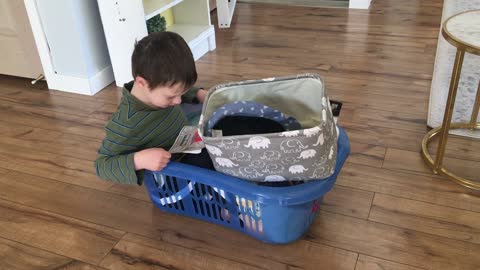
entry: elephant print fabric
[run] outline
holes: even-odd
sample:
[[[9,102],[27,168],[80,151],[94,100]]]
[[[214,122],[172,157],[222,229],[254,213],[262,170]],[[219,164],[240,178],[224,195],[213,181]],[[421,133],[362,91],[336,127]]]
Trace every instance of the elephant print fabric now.
[[[314,125],[307,128],[299,126],[287,129],[283,132],[263,134],[224,136],[210,136],[210,129],[218,117],[217,113],[214,117],[211,113],[200,123],[199,129],[205,133],[202,138],[217,171],[250,181],[263,182],[301,181],[323,179],[333,175],[336,161],[338,132],[328,100],[323,91],[323,83],[317,75],[300,75],[293,78],[278,78],[274,80],[260,81],[249,81],[218,86],[209,91],[209,98],[215,97],[216,91],[220,90],[224,93],[231,87],[238,87],[247,84],[263,84],[282,81],[297,80],[319,80],[320,89],[315,89],[315,95],[324,95],[318,97],[318,106],[317,110],[312,118],[318,120]],[[243,105],[255,106],[255,114],[267,112],[267,108],[251,103],[227,99],[225,95],[221,97],[226,99],[223,104],[217,104],[218,108],[212,108],[211,112],[215,111],[219,108],[227,111],[229,116],[232,110],[236,113],[245,113]],[[268,109],[271,115],[271,120],[286,115],[274,109]],[[291,124],[290,118],[282,122],[285,127]],[[233,102],[234,110],[226,105]]]
[[[278,133],[255,135],[249,135],[209,138],[205,140],[207,149],[213,161],[216,170],[224,173],[250,181],[263,182],[301,181],[321,179],[331,176],[335,167],[337,147],[337,140],[336,125],[325,124],[308,129]]]

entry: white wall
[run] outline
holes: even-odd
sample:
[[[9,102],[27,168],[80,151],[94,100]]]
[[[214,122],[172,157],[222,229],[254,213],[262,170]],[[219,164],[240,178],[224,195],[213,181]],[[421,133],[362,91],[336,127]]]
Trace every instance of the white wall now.
[[[93,76],[98,72],[110,66],[110,61],[102,25],[96,0],[37,0],[37,6],[43,28],[49,46],[54,71],[58,74],[68,76],[86,78]]]

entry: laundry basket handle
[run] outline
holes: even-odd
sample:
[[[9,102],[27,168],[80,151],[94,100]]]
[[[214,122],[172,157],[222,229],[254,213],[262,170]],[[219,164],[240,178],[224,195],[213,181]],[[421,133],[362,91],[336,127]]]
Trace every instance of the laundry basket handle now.
[[[182,200],[184,197],[188,196],[193,189],[195,182],[191,181],[188,185],[183,188],[176,193],[168,197],[159,198],[155,197],[151,199],[155,201],[163,206],[175,203]],[[165,184],[164,175],[162,174],[158,174],[160,178],[160,181],[162,186]],[[157,178],[157,174],[154,174],[154,175],[155,180],[159,180]]]
[[[342,108],[343,103],[339,101],[331,100],[330,99],[330,104],[332,109],[332,113],[334,117],[339,117],[340,113],[340,112]]]

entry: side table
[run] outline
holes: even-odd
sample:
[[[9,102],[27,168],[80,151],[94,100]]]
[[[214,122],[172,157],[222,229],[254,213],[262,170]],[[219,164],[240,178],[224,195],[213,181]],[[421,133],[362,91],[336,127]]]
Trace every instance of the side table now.
[[[480,83],[477,91],[470,122],[466,123],[451,123],[460,76],[465,53],[466,52],[473,54],[480,55],[480,10],[473,10],[455,15],[446,20],[442,26],[442,35],[448,42],[457,48],[448,95],[442,126],[433,129],[425,135],[422,141],[422,156],[427,164],[432,168],[435,174],[442,174],[461,185],[473,189],[480,190],[480,181],[472,181],[453,173],[444,166],[443,162],[449,131],[451,129],[480,129],[480,125],[477,121],[477,117],[480,109]],[[439,134],[439,141],[435,161],[428,151],[428,143]]]

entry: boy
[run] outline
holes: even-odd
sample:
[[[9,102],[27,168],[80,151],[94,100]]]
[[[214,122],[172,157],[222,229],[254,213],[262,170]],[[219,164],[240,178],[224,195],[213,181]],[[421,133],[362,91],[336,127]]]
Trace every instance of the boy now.
[[[178,34],[170,32],[152,33],[138,42],[135,46],[132,56],[132,72],[134,81],[126,84],[123,89],[123,96],[120,104],[105,127],[106,135],[98,152],[98,156],[95,162],[96,173],[99,177],[104,179],[127,184],[143,184],[143,169],[155,171],[162,170],[170,160],[171,154],[167,151],[173,144],[181,129],[188,124],[186,117],[179,105],[181,102],[192,103],[203,103],[207,93],[204,89],[191,88],[197,80],[197,76],[194,59],[186,42]]]

